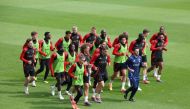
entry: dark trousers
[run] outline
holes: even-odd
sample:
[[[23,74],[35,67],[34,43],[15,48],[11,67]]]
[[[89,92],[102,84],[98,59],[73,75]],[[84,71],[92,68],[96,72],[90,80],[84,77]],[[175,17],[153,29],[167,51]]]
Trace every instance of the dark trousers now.
[[[79,100],[83,95],[83,86],[75,85],[75,89],[77,92],[77,94],[75,98],[74,99],[77,104]]]
[[[139,78],[131,77],[129,77],[131,85],[131,87],[129,87],[126,91],[125,93],[127,96],[130,91],[131,93],[130,98],[128,99],[132,99],[135,95],[138,89],[139,83]]]
[[[50,59],[40,59],[40,67],[36,72],[36,77],[39,73],[43,72],[44,68],[45,66],[46,68],[45,75],[44,76],[44,80],[46,80],[48,76],[49,72],[49,63]]]

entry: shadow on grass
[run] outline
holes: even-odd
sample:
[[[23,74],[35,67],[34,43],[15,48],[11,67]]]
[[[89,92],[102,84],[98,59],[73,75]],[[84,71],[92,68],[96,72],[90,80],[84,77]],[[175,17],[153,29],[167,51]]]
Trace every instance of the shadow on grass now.
[[[1,85],[4,86],[19,86],[23,85],[24,81],[20,80],[1,80],[0,83],[0,87]]]

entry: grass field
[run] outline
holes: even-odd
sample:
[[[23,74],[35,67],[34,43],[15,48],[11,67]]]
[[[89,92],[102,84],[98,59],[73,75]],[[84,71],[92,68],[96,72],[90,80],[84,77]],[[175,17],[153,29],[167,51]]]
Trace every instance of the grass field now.
[[[124,31],[128,31],[130,36],[129,39],[130,41],[136,38],[138,33],[145,27],[151,30],[151,35],[156,32],[157,32],[160,25],[165,25],[169,40],[168,50],[164,55],[165,64],[162,78],[165,82],[161,83],[157,83],[151,75],[148,76],[152,83],[148,85],[140,84],[143,91],[137,93],[135,103],[128,102],[123,99],[123,95],[119,92],[120,86],[119,80],[114,81],[114,91],[108,91],[106,86],[103,93],[103,103],[99,104],[93,103],[92,107],[83,107],[83,97],[78,105],[82,109],[127,109],[189,109],[190,91],[189,79],[190,75],[190,60],[189,56],[190,42],[189,36],[190,20],[190,0],[156,0],[158,1],[150,0],[0,0],[0,51],[1,49],[0,58],[0,108],[5,109],[70,109],[70,102],[65,94],[65,101],[59,101],[56,96],[54,97],[50,96],[49,90],[49,86],[54,83],[53,78],[49,77],[50,84],[44,84],[42,81],[43,73],[39,76],[36,88],[30,87],[30,96],[25,96],[23,93],[23,84],[24,78],[22,68],[22,63],[19,59],[22,46],[26,38],[30,37],[30,32],[34,30],[39,32],[39,39],[43,38],[43,33],[46,31],[50,31],[53,36],[53,42],[55,42],[58,38],[62,36],[65,30],[69,30],[73,25],[77,25],[82,35],[88,32],[91,26],[96,26],[98,33],[103,28],[105,28],[113,41],[115,36]],[[112,73],[112,66],[108,69],[110,76]],[[148,55],[148,56],[150,60],[150,55]]]

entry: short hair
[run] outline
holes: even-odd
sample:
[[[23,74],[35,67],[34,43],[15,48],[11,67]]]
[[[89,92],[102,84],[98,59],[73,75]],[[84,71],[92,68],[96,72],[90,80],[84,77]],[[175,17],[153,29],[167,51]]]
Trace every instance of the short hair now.
[[[95,29],[96,31],[96,27],[93,26],[91,29]]]
[[[72,33],[70,31],[66,31],[65,34],[67,35]]]
[[[122,38],[126,38],[127,41],[128,39],[128,35],[124,34],[120,34],[119,37],[119,41],[123,40],[122,39]]]
[[[77,29],[78,27],[77,26],[73,26],[72,29],[75,28]]]
[[[85,57],[83,53],[81,53],[78,55],[79,59],[80,60],[85,60]]]
[[[45,31],[44,36],[49,36],[50,32],[46,32]]]
[[[84,50],[88,47],[89,47],[91,46],[87,43],[86,43],[82,45],[80,49],[81,52],[84,53]]]
[[[25,44],[23,45],[26,45],[31,41],[33,40],[31,38],[27,38]]]
[[[143,31],[143,35],[144,34],[151,32],[149,30],[145,28]]]
[[[37,31],[32,31],[31,34],[31,36],[33,36],[39,33],[35,32]]]

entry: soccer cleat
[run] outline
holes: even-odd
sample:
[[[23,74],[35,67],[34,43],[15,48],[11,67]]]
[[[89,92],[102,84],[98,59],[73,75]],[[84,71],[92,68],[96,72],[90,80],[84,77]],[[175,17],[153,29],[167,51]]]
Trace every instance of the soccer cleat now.
[[[91,106],[91,103],[89,102],[84,102],[84,106]]]
[[[127,99],[127,94],[125,94],[124,97],[124,99]]]
[[[53,85],[51,86],[50,87],[51,91],[51,95],[54,96],[55,94],[55,86]]]
[[[91,97],[91,100],[95,102],[96,102],[96,98],[95,97]]]
[[[158,82],[162,82],[163,81],[159,79],[155,80]]]
[[[138,91],[142,91],[143,90],[139,87],[138,86]]]
[[[64,97],[61,95],[59,95],[59,99],[62,100],[64,100]]]
[[[64,98],[61,93],[61,91],[59,91],[58,94],[58,96],[60,100],[64,100]]]
[[[102,102],[101,98],[96,98],[96,102],[98,103],[102,103]]]
[[[130,98],[129,101],[134,102],[136,101],[132,98]]]
[[[112,83],[109,83],[109,90],[112,91],[113,90],[112,87]]]
[[[29,95],[29,91],[28,87],[25,87],[24,89],[24,93],[27,95]]]
[[[141,83],[148,84],[151,82],[147,80],[143,80],[143,82]]]
[[[65,91],[65,95],[66,94],[70,96],[72,95],[69,91]]]
[[[48,81],[44,80],[43,82],[47,84],[48,83],[50,83]]]
[[[36,85],[35,81],[32,81],[32,87],[36,87]]]
[[[123,93],[127,90],[122,88],[120,91]]]

